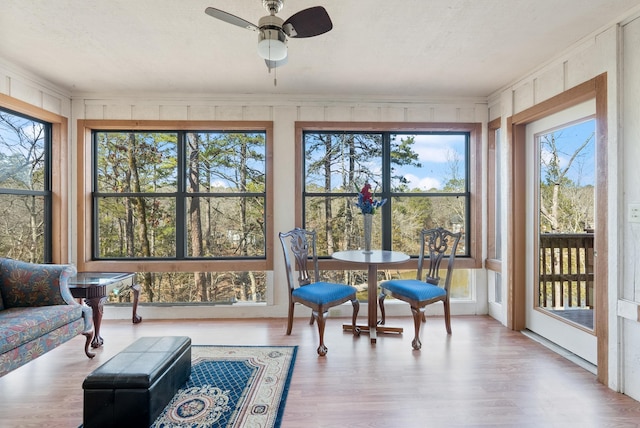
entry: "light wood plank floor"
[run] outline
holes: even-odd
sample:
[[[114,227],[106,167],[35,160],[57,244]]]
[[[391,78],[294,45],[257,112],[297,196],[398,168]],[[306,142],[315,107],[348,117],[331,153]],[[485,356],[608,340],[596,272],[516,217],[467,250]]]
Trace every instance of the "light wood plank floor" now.
[[[128,321],[105,320],[102,331],[105,343],[94,360],[87,359],[82,352],[84,337],[78,337],[32,362],[0,378],[0,427],[77,427],[82,421],[82,382],[87,374],[139,337],[165,335],[190,335],[193,344],[298,345],[298,354],[284,415],[283,428],[312,427],[590,427],[640,427],[640,403],[626,396],[614,392],[597,382],[594,375],[518,332],[512,332],[485,315],[452,318],[453,336],[447,336],[442,318],[428,318],[422,332],[423,349],[419,352],[411,350],[412,322],[410,318],[390,318],[386,325],[405,327],[404,335],[383,335],[374,346],[365,334],[357,338],[342,330],[341,325],[346,319],[329,318],[325,341],[330,350],[325,358],[316,356],[317,330],[304,319],[296,320],[291,337],[284,335],[285,319],[235,320],[145,320],[134,326]]]

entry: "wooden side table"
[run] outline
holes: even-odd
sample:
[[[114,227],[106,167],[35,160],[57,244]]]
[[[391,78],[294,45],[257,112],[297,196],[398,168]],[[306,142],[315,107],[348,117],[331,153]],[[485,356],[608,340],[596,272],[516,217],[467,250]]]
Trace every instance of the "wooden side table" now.
[[[142,322],[142,318],[137,315],[137,309],[140,290],[140,286],[134,282],[135,273],[112,273],[90,272],[80,272],[70,278],[68,282],[71,293],[74,298],[81,298],[92,308],[95,333],[91,344],[92,348],[97,348],[103,345],[104,341],[100,334],[100,330],[104,304],[111,293],[118,294],[128,289],[132,291],[134,299],[133,299],[132,322],[135,324]]]

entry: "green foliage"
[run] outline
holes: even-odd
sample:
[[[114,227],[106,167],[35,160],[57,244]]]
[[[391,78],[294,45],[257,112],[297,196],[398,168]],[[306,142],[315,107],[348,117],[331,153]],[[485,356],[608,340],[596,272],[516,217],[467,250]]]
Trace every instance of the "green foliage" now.
[[[305,148],[305,170],[304,227],[318,231],[318,251],[320,255],[327,256],[336,251],[362,247],[363,223],[357,203],[358,193],[366,181],[372,183],[377,198],[388,198],[390,209],[377,208],[374,216],[372,245],[378,248],[382,247],[382,228],[387,216],[391,215],[390,229],[393,249],[407,252],[414,255],[418,253],[418,236],[421,229],[438,226],[465,230],[467,204],[466,160],[458,158],[455,153],[449,155],[449,174],[445,177],[443,189],[427,191],[409,188],[407,178],[393,171],[402,171],[401,166],[422,167],[418,154],[414,149],[416,136],[388,134],[389,172],[385,179],[383,163],[384,141],[383,134],[320,132],[309,132],[304,134]],[[390,188],[387,194],[378,193],[385,186]],[[460,246],[462,252],[466,251],[464,244]]]
[[[96,189],[94,206],[99,227],[98,255],[102,258],[190,258],[261,257],[265,252],[266,149],[264,133],[236,132],[96,132],[94,136],[96,159]],[[264,284],[260,274],[227,272],[218,274],[208,273],[174,274],[141,274],[144,294],[149,301],[205,302],[243,300],[259,301],[265,297]]]
[[[136,279],[137,283],[148,283],[149,291],[142,293],[139,301],[143,303],[166,304],[172,305],[177,302],[219,305],[226,305],[241,302],[251,302],[264,305],[266,298],[266,272],[208,272],[204,274],[206,279],[206,292],[209,299],[203,303],[200,298],[201,289],[196,286],[196,277],[200,273],[186,272],[155,272],[144,274],[138,274]],[[129,291],[118,295],[109,295],[109,303],[132,303],[133,297]]]
[[[45,222],[45,207],[51,203],[51,195],[49,185],[50,180],[48,168],[47,145],[51,144],[49,136],[50,125],[18,116],[8,112],[0,111],[0,190],[0,236],[0,251],[2,255],[30,262],[45,262],[46,235],[50,234],[50,224]]]
[[[420,163],[418,154],[413,151],[413,146],[415,142],[415,136],[406,136],[405,138],[401,138],[399,143],[396,141],[398,137],[394,136],[392,142],[390,156],[392,165],[400,166],[405,165],[412,165],[421,168],[422,164]],[[406,178],[402,175],[392,175],[393,181],[398,183],[397,188],[392,189],[397,192],[403,192],[408,190]]]

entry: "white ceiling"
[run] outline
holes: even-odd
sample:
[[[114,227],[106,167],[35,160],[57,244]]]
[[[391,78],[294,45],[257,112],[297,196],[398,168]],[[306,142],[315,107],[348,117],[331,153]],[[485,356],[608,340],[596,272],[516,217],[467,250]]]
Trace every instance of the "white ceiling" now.
[[[267,13],[259,0],[1,0],[0,5],[0,62],[32,72],[73,94],[280,94],[334,94],[343,96],[414,97],[485,97],[546,62],[581,39],[612,24],[639,5],[639,0],[286,0],[284,8],[278,15],[284,19],[305,8],[320,5],[326,7],[335,28],[326,34],[311,38],[289,40],[289,64],[277,69],[277,85],[256,51],[257,33],[214,19],[203,12],[207,6],[223,10],[256,24]]]

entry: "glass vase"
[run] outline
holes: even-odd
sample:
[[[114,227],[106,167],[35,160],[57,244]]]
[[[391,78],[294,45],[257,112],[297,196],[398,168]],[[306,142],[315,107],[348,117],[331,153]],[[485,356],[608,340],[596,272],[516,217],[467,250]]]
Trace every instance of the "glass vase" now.
[[[372,224],[373,214],[363,214],[364,222],[364,227],[363,231],[364,237],[364,253],[371,253],[371,240]]]

